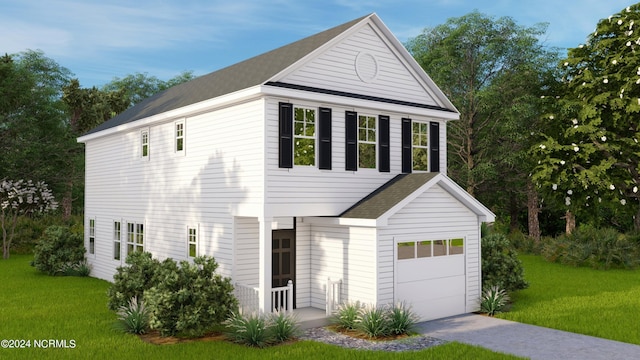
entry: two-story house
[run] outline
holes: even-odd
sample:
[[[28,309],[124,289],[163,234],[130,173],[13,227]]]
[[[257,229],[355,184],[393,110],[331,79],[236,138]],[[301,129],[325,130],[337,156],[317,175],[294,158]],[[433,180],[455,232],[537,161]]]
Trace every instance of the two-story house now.
[[[223,275],[232,277],[243,307],[268,311],[276,307],[325,309],[336,301],[358,301],[378,305],[406,301],[425,320],[477,310],[481,292],[480,223],[493,221],[495,215],[446,176],[446,123],[459,117],[457,110],[374,13],[169,89],[147,99],[78,138],[86,146],[85,245],[93,276],[109,280],[131,251],[147,251],[161,259],[168,257],[180,260],[206,254],[215,257]]]

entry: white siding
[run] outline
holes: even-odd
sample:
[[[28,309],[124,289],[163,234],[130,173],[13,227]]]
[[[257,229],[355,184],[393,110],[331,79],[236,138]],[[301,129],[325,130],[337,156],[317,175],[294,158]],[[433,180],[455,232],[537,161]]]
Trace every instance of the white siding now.
[[[248,286],[257,287],[259,283],[259,223],[257,218],[251,218],[237,217],[235,220],[235,251],[234,262],[233,281]]]
[[[469,312],[477,310],[477,301],[480,294],[480,264],[479,260],[480,236],[477,216],[438,185],[429,189],[390,218],[387,226],[379,230],[378,257],[378,293],[379,303],[393,302],[394,284],[393,274],[394,254],[394,237],[411,238],[418,240],[428,239],[431,234],[448,234],[452,237],[465,237],[466,295],[466,307]]]
[[[336,280],[343,279],[341,299],[348,301],[360,301],[366,303],[376,303],[376,282],[375,229],[367,228],[336,226],[327,226],[311,225],[311,248],[312,262],[311,275],[312,279],[311,306],[318,308],[325,308],[326,287],[327,279]]]
[[[380,36],[371,25],[366,25],[358,31],[310,61],[300,68],[278,80],[282,82],[383,98],[433,105],[437,105],[433,98],[425,89],[426,85],[419,81],[416,76]],[[358,75],[356,68],[356,59],[361,52],[373,55],[377,60],[377,77],[372,81],[363,82]]]
[[[201,254],[214,256],[220,265],[220,271],[226,275],[231,276],[233,249],[233,215],[255,215],[260,212],[264,191],[264,120],[264,103],[260,100],[185,119],[185,153],[181,154],[174,151],[174,121],[149,127],[149,160],[140,158],[139,129],[91,140],[86,145],[86,181],[85,216],[100,219],[96,229],[96,257],[91,260],[94,276],[111,280],[115,269],[112,253],[112,219],[123,219],[122,230],[126,230],[126,221],[141,222],[145,224],[145,249],[158,258],[186,259],[187,226],[198,225]]]
[[[296,277],[295,281],[296,301],[297,308],[310,307],[311,305],[311,284],[312,272],[311,265],[312,261],[311,246],[311,227],[309,224],[298,222],[296,225]]]

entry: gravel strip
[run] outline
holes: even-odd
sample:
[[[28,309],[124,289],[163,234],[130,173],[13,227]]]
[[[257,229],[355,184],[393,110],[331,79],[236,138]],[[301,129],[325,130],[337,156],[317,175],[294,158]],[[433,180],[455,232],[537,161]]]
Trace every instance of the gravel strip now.
[[[370,350],[395,351],[395,352],[404,351],[415,351],[446,343],[446,341],[422,335],[413,336],[396,340],[386,341],[374,341],[356,338],[339,333],[333,332],[324,328],[313,328],[305,330],[299,338],[303,340],[311,340],[353,349]]]

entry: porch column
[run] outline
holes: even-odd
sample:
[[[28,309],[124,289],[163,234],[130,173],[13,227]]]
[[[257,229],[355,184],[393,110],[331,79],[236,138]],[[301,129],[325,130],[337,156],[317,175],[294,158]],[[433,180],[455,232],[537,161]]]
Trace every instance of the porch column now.
[[[259,310],[266,313],[271,311],[271,299],[272,277],[272,225],[273,217],[262,217],[257,220],[259,220]]]

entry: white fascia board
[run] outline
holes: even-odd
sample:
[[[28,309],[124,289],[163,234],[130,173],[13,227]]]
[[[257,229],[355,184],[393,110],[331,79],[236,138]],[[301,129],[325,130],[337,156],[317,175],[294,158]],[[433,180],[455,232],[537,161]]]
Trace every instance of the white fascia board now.
[[[364,219],[352,218],[330,217],[304,217],[302,220],[303,223],[307,223],[315,225],[327,225],[350,226],[371,227],[375,227],[379,226],[377,219]]]
[[[458,120],[460,116],[459,113],[411,106],[360,99],[335,95],[311,92],[274,86],[263,85],[261,92],[266,96],[278,97],[289,100],[295,99],[320,102],[320,103],[333,104],[350,108],[367,108],[397,113],[406,114],[409,116],[422,116],[440,119],[445,121]]]
[[[165,122],[174,120],[178,118],[191,116],[203,113],[234,104],[253,98],[259,98],[262,86],[258,85],[218,97],[193,104],[127,123],[98,132],[79,137],[76,142],[84,143],[90,140],[106,136],[123,131],[136,128]]]

